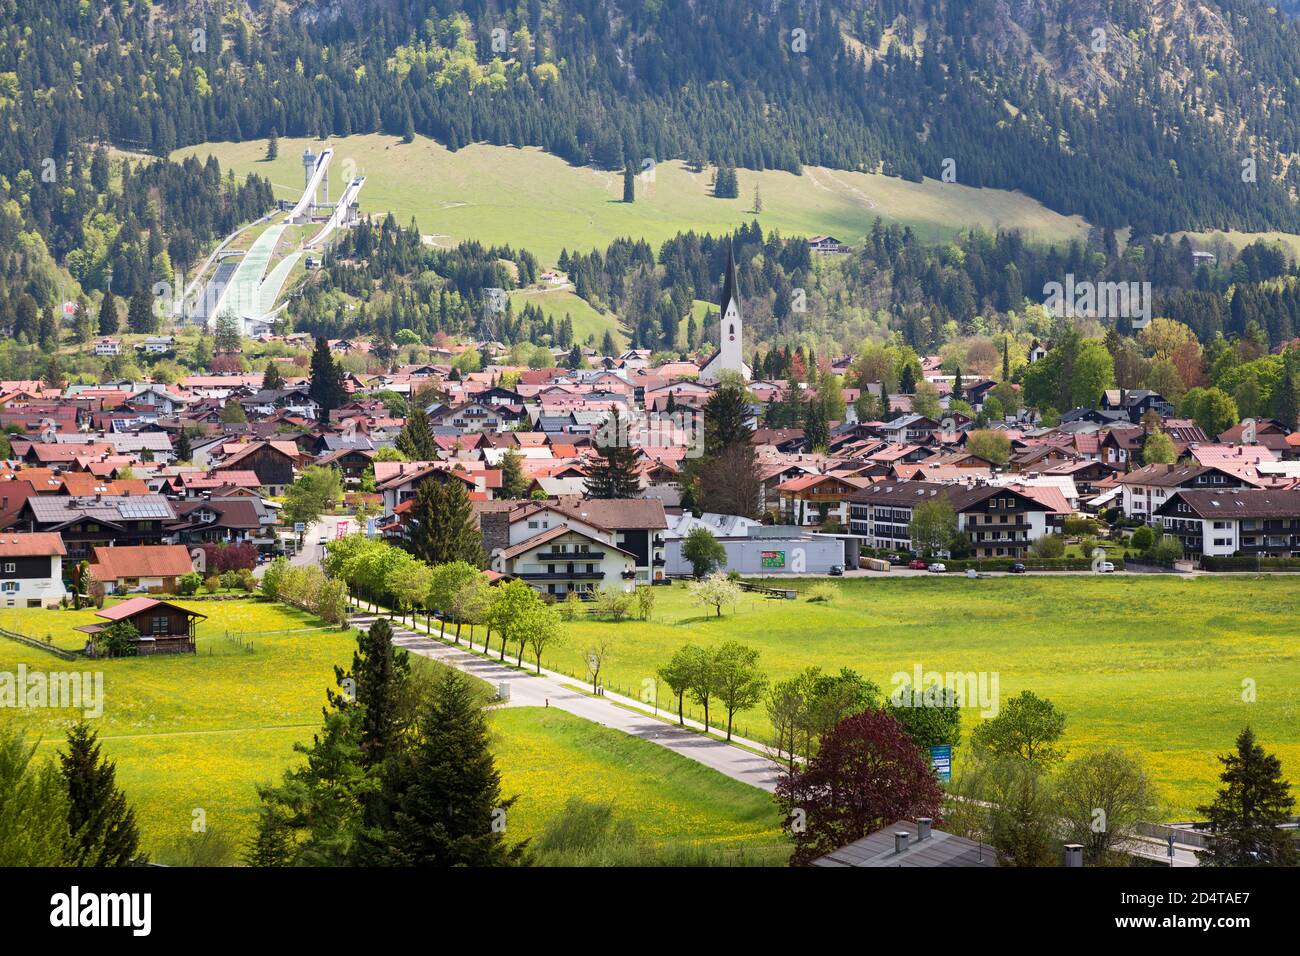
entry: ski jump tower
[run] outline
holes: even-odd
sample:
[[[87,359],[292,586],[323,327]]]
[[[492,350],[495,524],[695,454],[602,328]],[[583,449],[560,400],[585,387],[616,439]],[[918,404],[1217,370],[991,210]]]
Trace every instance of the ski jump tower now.
[[[311,198],[311,206],[310,213],[314,214],[317,206],[328,204],[330,195],[328,169],[328,164],[325,165],[319,188]],[[313,177],[317,170],[317,165],[321,157],[312,153],[309,145],[304,151],[302,161],[304,169],[304,189],[310,189]],[[323,200],[320,199],[320,190],[323,190]]]

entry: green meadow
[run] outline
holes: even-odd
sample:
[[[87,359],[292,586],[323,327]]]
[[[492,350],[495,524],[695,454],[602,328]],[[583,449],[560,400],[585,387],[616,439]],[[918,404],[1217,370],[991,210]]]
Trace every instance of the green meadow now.
[[[806,167],[801,176],[781,171],[739,170],[739,197],[719,200],[711,196],[709,169],[695,174],[678,161],[659,163],[651,180],[638,179],[636,202],[624,204],[622,174],[571,165],[538,149],[475,145],[453,152],[430,139],[418,137],[409,145],[394,137],[366,134],[331,140],[336,155],[331,167],[331,198],[337,198],[346,175],[360,174],[368,179],[359,199],[363,213],[393,213],[402,224],[414,218],[430,241],[447,245],[469,238],[531,250],[546,264],[554,263],[562,249],[601,249],[618,236],[643,238],[656,246],[681,231],[721,233],[753,219],[755,189],[761,195],[760,223],[785,235],[831,234],[848,243],[862,239],[876,218],[910,225],[925,239],[942,240],[967,227],[1014,228],[1046,240],[1085,238],[1087,226],[1081,218],[1060,216],[1020,193],[929,181],[915,183],[882,175]],[[280,138],[277,160],[266,162],[266,140],[205,144],[177,151],[172,158],[216,156],[223,167],[241,176],[252,172],[270,179],[278,198],[297,200],[304,183],[301,156],[306,146],[319,153],[321,140]]]
[[[273,782],[301,759],[292,749],[319,729],[326,687],[333,684],[333,666],[349,664],[356,643],[350,631],[322,629],[312,616],[281,605],[249,599],[224,602],[180,602],[210,616],[197,627],[197,655],[71,662],[0,636],[0,671],[103,671],[103,715],[91,721],[140,820],[146,849],[154,854],[189,834],[196,818],[238,846],[251,835],[257,804],[256,783]],[[654,745],[555,711],[519,708],[493,713],[493,744],[508,792],[520,797],[508,824],[523,837],[535,835],[574,796],[613,800],[618,815],[633,818],[641,838],[656,844],[696,843],[713,852],[784,862],[785,854],[775,810],[767,795]],[[93,610],[0,609],[0,627],[70,648],[81,648],[84,636],[72,628],[95,620]],[[39,756],[54,756],[79,711],[0,710],[0,721],[17,721],[40,746]]]
[[[534,837],[571,798],[612,805],[616,817],[633,821],[638,839],[657,847],[695,846],[726,860],[742,854],[751,861],[784,863],[789,853],[776,806],[767,793],[727,777],[663,747],[552,708],[507,708],[492,710],[491,721],[504,796],[519,798],[506,817],[510,840]]]
[[[1243,725],[1250,723],[1267,748],[1281,757],[1286,774],[1300,780],[1300,576],[1188,578],[1167,576],[1079,577],[851,579],[840,584],[840,598],[832,604],[774,600],[749,593],[720,619],[692,604],[685,584],[659,589],[652,621],[570,623],[567,639],[544,663],[574,675],[584,674],[586,641],[600,633],[613,639],[604,670],[607,686],[637,696],[677,648],[688,642],[709,645],[736,639],[761,651],[760,665],[774,680],[790,676],[809,664],[831,671],[849,666],[877,683],[888,695],[892,676],[920,665],[927,671],[997,673],[1002,700],[1027,689],[1049,698],[1067,715],[1066,743],[1074,751],[1113,743],[1142,753],[1164,796],[1170,819],[1187,817],[1214,792],[1219,766],[1214,756],[1228,748]],[[761,706],[736,717],[736,732],[767,740],[772,730]],[[962,713],[965,732],[981,719],[977,709]],[[666,687],[658,694],[661,711],[676,708]],[[726,720],[714,701],[712,722]],[[807,587],[809,580],[793,580],[780,586]]]

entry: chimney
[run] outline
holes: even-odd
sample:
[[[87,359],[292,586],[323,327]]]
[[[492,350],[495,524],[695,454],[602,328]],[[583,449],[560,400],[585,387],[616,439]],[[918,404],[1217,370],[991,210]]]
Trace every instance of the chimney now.
[[[1083,868],[1083,846],[1079,844],[1064,844],[1064,858],[1063,865],[1067,868]]]
[[[931,834],[932,818],[928,817],[920,817],[916,820],[918,829],[917,842],[919,843],[930,838]]]
[[[907,849],[909,836],[908,832],[904,830],[894,832],[895,848],[895,855],[904,853]]]

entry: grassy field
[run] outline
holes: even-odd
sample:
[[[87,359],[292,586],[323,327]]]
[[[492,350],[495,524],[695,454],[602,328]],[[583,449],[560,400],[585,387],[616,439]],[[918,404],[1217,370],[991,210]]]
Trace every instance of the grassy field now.
[[[638,837],[654,845],[696,844],[725,853],[740,852],[759,859],[784,863],[789,851],[780,830],[780,818],[774,803],[765,792],[731,779],[664,748],[554,709],[505,708],[492,711],[494,747],[503,776],[503,794],[519,796],[506,821],[511,841],[536,836],[549,819],[572,797],[613,804],[616,815],[634,820]]]
[[[333,682],[333,665],[349,661],[355,643],[349,634],[334,629],[292,634],[283,631],[320,625],[313,617],[285,606],[252,601],[194,602],[191,606],[210,617],[198,626],[197,655],[187,656],[68,662],[0,637],[0,670],[12,671],[22,662],[31,670],[103,670],[104,714],[92,722],[103,740],[105,752],[118,762],[118,779],[138,811],[147,848],[154,851],[190,831],[193,810],[203,810],[208,826],[239,842],[250,833],[256,801],[254,783],[276,780],[293,757],[292,744],[309,739],[319,723],[327,685]],[[81,647],[82,636],[70,628],[93,619],[93,611],[29,610],[0,610],[0,626],[24,633],[54,636],[56,645]],[[40,712],[0,712],[0,720],[20,720],[42,743],[42,753],[54,754],[77,713],[65,709]],[[255,634],[278,629],[280,634]]]
[[[652,182],[638,181],[636,203],[622,203],[622,175],[573,166],[538,149],[474,145],[453,153],[432,140],[418,136],[410,145],[388,136],[369,134],[336,139],[331,198],[337,198],[345,175],[355,173],[368,177],[359,202],[364,213],[393,213],[404,225],[414,217],[424,233],[445,244],[470,238],[529,249],[547,263],[554,263],[562,248],[603,249],[614,238],[633,235],[657,245],[683,230],[722,232],[752,219],[756,186],[762,195],[761,223],[786,235],[833,234],[845,242],[859,241],[876,218],[910,224],[925,239],[943,239],[969,226],[1018,228],[1043,239],[1085,238],[1086,224],[1077,217],[1062,217],[1019,193],[928,181],[913,183],[886,176],[807,167],[802,176],[778,171],[739,170],[739,199],[719,200],[710,195],[710,171],[694,174],[678,162],[659,163]],[[297,200],[303,188],[302,151],[322,147],[318,140],[281,138],[277,160],[266,162],[266,141],[206,144],[178,151],[173,157],[216,155],[223,168],[242,176],[252,171],[271,180],[278,198]]]
[[[1252,723],[1265,747],[1279,755],[1290,778],[1300,780],[1300,620],[1293,611],[1300,600],[1300,579],[1285,576],[1178,579],[1170,577],[1036,578],[851,580],[842,584],[842,596],[834,605],[777,601],[751,595],[719,621],[691,604],[684,584],[658,590],[653,621],[614,624],[585,621],[568,625],[569,637],[546,664],[573,674],[583,673],[585,640],[600,632],[614,641],[605,668],[608,685],[635,694],[677,648],[688,642],[710,645],[734,638],[762,651],[760,665],[772,678],[788,677],[807,665],[854,668],[890,692],[892,675],[920,664],[925,670],[998,672],[1002,700],[1028,689],[1052,699],[1067,716],[1067,744],[1076,750],[1114,743],[1143,753],[1174,818],[1186,817],[1213,792],[1219,767],[1214,755],[1227,749],[1243,724]],[[761,707],[737,717],[737,730],[765,738],[771,730]],[[1243,681],[1255,682],[1257,702],[1242,702]],[[979,719],[977,710],[962,713],[967,732]],[[659,706],[671,710],[670,693],[663,691]]]
[[[202,810],[207,826],[239,846],[251,833],[257,803],[255,784],[278,781],[283,770],[299,761],[292,745],[308,741],[317,729],[334,665],[349,663],[355,644],[352,633],[333,629],[291,633],[320,624],[309,615],[280,605],[256,601],[180,602],[210,616],[198,625],[196,656],[68,662],[0,636],[0,669],[103,671],[104,714],[92,721],[141,822],[146,849],[155,854],[190,833],[194,811]],[[656,746],[555,711],[520,708],[493,715],[494,745],[509,793],[521,795],[509,824],[522,837],[535,835],[572,795],[613,799],[618,812],[634,819],[640,836],[655,843],[695,840],[712,849],[761,853],[784,862],[775,810],[766,795]],[[32,636],[51,636],[57,647],[80,648],[83,636],[71,628],[94,620],[94,611],[0,609],[0,627]],[[41,745],[40,754],[52,757],[80,712],[52,709],[39,712],[0,710],[0,721],[18,721]]]
[[[526,305],[539,306],[547,317],[553,316],[558,324],[567,314],[573,321],[575,342],[584,343],[590,334],[594,337],[598,346],[606,329],[613,332],[617,343],[625,346],[628,335],[619,327],[616,315],[612,312],[600,313],[591,304],[577,296],[570,288],[558,288],[548,289],[530,288],[514,291],[509,295],[516,313]]]

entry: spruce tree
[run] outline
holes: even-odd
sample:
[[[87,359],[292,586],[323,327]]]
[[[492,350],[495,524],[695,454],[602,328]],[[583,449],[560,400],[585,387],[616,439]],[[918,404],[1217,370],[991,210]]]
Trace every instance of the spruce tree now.
[[[423,403],[413,401],[408,409],[405,423],[396,441],[396,446],[410,461],[431,461],[437,457],[437,446],[424,410]]]
[[[393,849],[404,866],[507,866],[523,864],[525,844],[506,844],[504,818],[515,799],[502,797],[500,776],[492,754],[487,724],[467,676],[449,668],[435,679],[430,699],[419,724],[419,741],[414,746],[394,790],[399,793]]]
[[[637,466],[637,454],[628,441],[618,413],[615,409],[600,430],[606,434],[597,439],[596,449],[599,457],[588,469],[585,487],[587,497],[595,499],[623,499],[639,497],[642,489]]]
[[[137,334],[150,334],[157,331],[158,325],[158,320],[155,314],[152,292],[148,287],[141,285],[130,298],[128,310],[128,328],[130,332]]]
[[[191,441],[188,433],[186,429],[182,427],[173,450],[178,461],[188,461],[192,460],[193,454]]]
[[[502,480],[501,497],[508,500],[521,499],[527,497],[530,483],[522,468],[522,457],[513,449],[509,449],[503,457],[501,462]]]
[[[624,170],[623,185],[623,203],[633,203],[635,200],[635,170],[630,160],[625,166]]]
[[[285,388],[285,382],[277,364],[273,359],[268,361],[263,377],[262,388],[266,390],[280,390]]]
[[[101,302],[98,317],[99,335],[106,336],[117,334],[119,327],[119,318],[116,299],[111,291],[106,291]]]
[[[484,566],[482,535],[474,522],[473,509],[464,484],[458,477],[444,474],[434,474],[418,484],[409,522],[410,547],[415,556],[434,566],[461,560],[478,567]]]
[[[95,867],[130,865],[138,856],[139,834],[134,815],[123,792],[116,787],[115,764],[102,757],[96,733],[84,723],[78,723],[67,733],[68,752],[59,754],[61,773],[68,792],[68,823],[77,851],[77,865]]]
[[[1197,807],[1207,822],[1200,827],[1208,832],[1208,849],[1198,852],[1198,861],[1205,866],[1295,866],[1299,857],[1290,831],[1279,829],[1279,825],[1290,822],[1296,800],[1288,793],[1290,786],[1282,777],[1280,759],[1264,751],[1256,742],[1253,730],[1247,725],[1236,739],[1236,752],[1218,756],[1224,768],[1220,778],[1224,785],[1211,804]]]
[[[329,349],[328,341],[323,337],[317,337],[310,365],[310,377],[309,396],[320,405],[320,421],[328,422],[330,412],[343,404],[345,395],[343,371]]]
[[[728,446],[738,443],[750,444],[753,432],[749,422],[751,416],[748,397],[744,385],[735,381],[726,381],[709,398],[703,409],[704,425],[704,455],[716,455]]]

